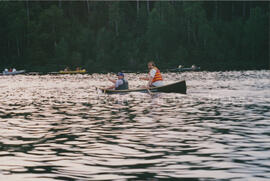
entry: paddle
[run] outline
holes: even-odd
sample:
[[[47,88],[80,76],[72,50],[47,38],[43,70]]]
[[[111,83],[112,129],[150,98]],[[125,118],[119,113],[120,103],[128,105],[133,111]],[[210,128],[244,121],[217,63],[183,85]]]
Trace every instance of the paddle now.
[[[146,88],[149,94],[152,95],[154,94],[150,91],[150,87],[148,85]]]
[[[151,94],[153,93],[148,89],[147,90],[149,94]]]

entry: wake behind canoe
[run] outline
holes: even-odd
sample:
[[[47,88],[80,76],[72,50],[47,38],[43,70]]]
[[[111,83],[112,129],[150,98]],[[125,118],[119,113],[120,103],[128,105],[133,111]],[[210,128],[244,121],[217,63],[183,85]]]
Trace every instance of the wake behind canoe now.
[[[122,93],[137,92],[146,92],[146,93],[150,91],[151,92],[156,92],[173,93],[177,93],[186,94],[186,83],[184,79],[183,81],[181,81],[166,85],[158,87],[152,87],[148,89],[144,88],[133,89],[121,90],[116,90],[108,89],[110,90],[102,89],[101,88],[102,92],[110,94]]]

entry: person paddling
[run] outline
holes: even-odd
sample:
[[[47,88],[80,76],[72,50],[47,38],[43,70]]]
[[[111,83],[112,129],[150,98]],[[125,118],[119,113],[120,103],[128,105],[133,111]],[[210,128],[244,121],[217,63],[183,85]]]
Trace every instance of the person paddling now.
[[[123,90],[129,89],[128,85],[128,81],[124,78],[124,73],[120,72],[117,74],[118,78],[117,80],[112,79],[109,77],[108,76],[108,80],[112,82],[113,84],[114,82],[114,85],[110,87],[106,88],[108,89]]]
[[[152,87],[156,87],[163,86],[163,79],[159,69],[156,67],[154,62],[153,61],[149,61],[151,62],[148,62],[148,65],[149,73],[147,77],[143,77],[139,78],[142,80],[146,80],[148,81],[147,88]]]

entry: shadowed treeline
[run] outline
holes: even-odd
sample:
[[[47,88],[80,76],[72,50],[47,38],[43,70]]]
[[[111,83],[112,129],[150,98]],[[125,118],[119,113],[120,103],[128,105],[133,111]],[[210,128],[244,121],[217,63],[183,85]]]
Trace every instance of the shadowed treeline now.
[[[171,1],[166,2],[150,1],[115,2],[83,1],[20,1],[16,2],[0,1],[0,68],[11,67],[18,67],[33,71],[55,71],[68,66],[72,68],[79,66],[86,68],[89,72],[131,70],[133,71],[145,69],[145,63],[150,60],[155,60],[161,69],[178,66],[180,64],[187,66],[195,64],[204,69],[213,70],[236,69],[258,69],[269,68],[269,2],[244,1],[238,2],[220,2],[216,1],[204,2],[193,2]]]

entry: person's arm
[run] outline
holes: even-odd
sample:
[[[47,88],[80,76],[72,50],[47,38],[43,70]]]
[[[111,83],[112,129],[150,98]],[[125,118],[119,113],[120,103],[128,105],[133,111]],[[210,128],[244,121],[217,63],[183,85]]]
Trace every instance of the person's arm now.
[[[141,80],[145,80],[149,81],[150,79],[150,74],[149,72],[148,76],[138,78]]]
[[[107,88],[105,89],[112,89],[116,88],[116,80],[110,78],[108,74],[107,76],[108,80],[114,84],[114,85]]]
[[[149,80],[149,77],[141,77],[138,79],[143,80]]]
[[[150,87],[152,83],[154,77],[149,76],[149,80],[147,86]]]
[[[156,70],[154,69],[152,69],[149,74],[149,76],[148,81],[149,79],[147,86],[150,87],[155,76],[156,72]]]
[[[115,87],[115,85],[112,86],[105,89],[114,89]]]
[[[115,84],[116,82],[116,80],[112,79],[109,77],[108,76],[108,80]]]
[[[149,80],[149,77],[140,77],[140,80]]]
[[[123,84],[123,81],[118,79],[119,80],[112,80],[112,83],[114,81],[115,82],[114,85],[106,89],[113,89],[118,87]]]

